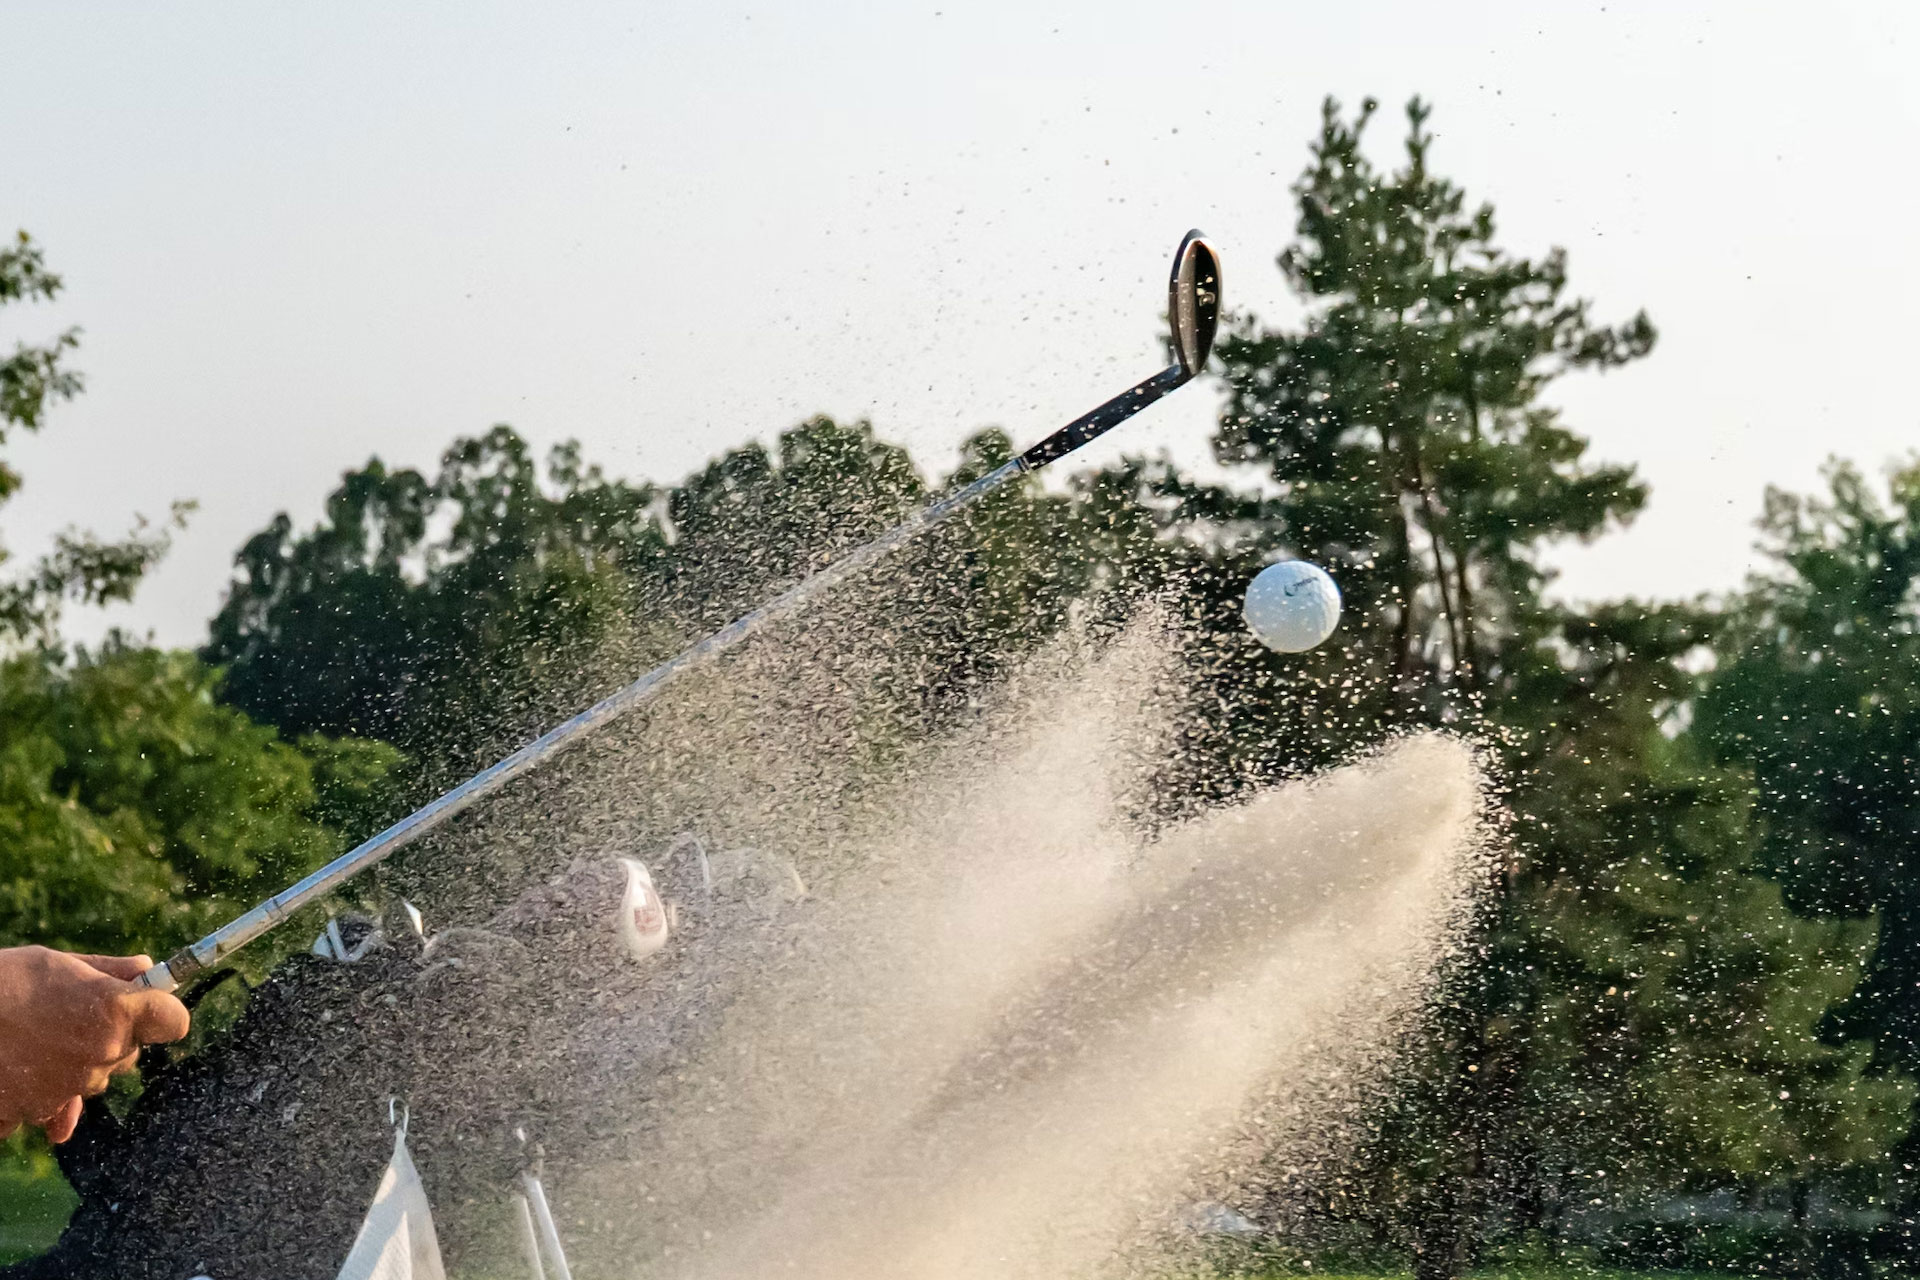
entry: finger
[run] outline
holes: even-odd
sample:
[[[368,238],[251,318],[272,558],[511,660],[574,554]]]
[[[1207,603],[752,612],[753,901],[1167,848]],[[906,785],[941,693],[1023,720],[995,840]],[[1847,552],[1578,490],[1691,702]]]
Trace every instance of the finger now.
[[[125,980],[135,980],[152,967],[151,958],[145,955],[123,956],[77,955],[74,958],[103,974]]]
[[[188,1034],[191,1024],[190,1014],[185,1005],[173,995],[149,989],[131,989],[120,996],[130,1016],[130,1026],[135,1046],[178,1041]]]
[[[81,1116],[83,1104],[82,1099],[77,1096],[68,1100],[53,1116],[42,1122],[42,1126],[50,1143],[57,1144],[63,1143],[71,1137]]]
[[[140,1053],[140,1049],[136,1049],[122,1058],[110,1065],[107,1069],[109,1075],[116,1075],[136,1069],[138,1065]]]
[[[87,1072],[83,1084],[83,1093],[85,1097],[95,1097],[104,1093],[110,1085],[111,1079],[108,1070],[96,1068]]]

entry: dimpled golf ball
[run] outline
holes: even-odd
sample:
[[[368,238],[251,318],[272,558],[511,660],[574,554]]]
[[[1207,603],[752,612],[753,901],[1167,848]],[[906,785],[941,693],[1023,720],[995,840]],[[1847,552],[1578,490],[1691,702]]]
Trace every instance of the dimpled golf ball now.
[[[1331,578],[1320,567],[1302,560],[1284,560],[1268,566],[1252,579],[1245,595],[1244,616],[1254,635],[1270,649],[1284,653],[1298,653],[1312,649],[1327,639],[1337,626],[1341,609],[1340,592]]]

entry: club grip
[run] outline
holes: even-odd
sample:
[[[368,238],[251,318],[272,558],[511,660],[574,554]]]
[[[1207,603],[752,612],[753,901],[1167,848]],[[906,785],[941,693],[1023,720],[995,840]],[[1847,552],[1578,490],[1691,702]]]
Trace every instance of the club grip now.
[[[172,993],[177,988],[178,984],[167,962],[159,962],[134,980],[140,986],[166,993]]]

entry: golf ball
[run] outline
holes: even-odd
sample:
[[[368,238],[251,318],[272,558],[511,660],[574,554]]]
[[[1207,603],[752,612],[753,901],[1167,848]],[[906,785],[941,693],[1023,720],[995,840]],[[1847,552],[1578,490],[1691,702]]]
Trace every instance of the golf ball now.
[[[1341,595],[1333,580],[1320,567],[1302,560],[1284,560],[1268,566],[1252,579],[1245,595],[1244,618],[1255,636],[1270,649],[1284,653],[1299,653],[1316,647],[1331,635],[1340,619]]]

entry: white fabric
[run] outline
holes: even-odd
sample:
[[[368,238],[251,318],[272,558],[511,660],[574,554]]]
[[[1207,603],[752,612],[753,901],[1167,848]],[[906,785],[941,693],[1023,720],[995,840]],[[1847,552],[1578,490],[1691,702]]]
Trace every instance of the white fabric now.
[[[376,1191],[373,1203],[338,1275],[338,1280],[446,1280],[424,1186],[406,1148],[404,1129],[396,1134],[394,1153]]]

